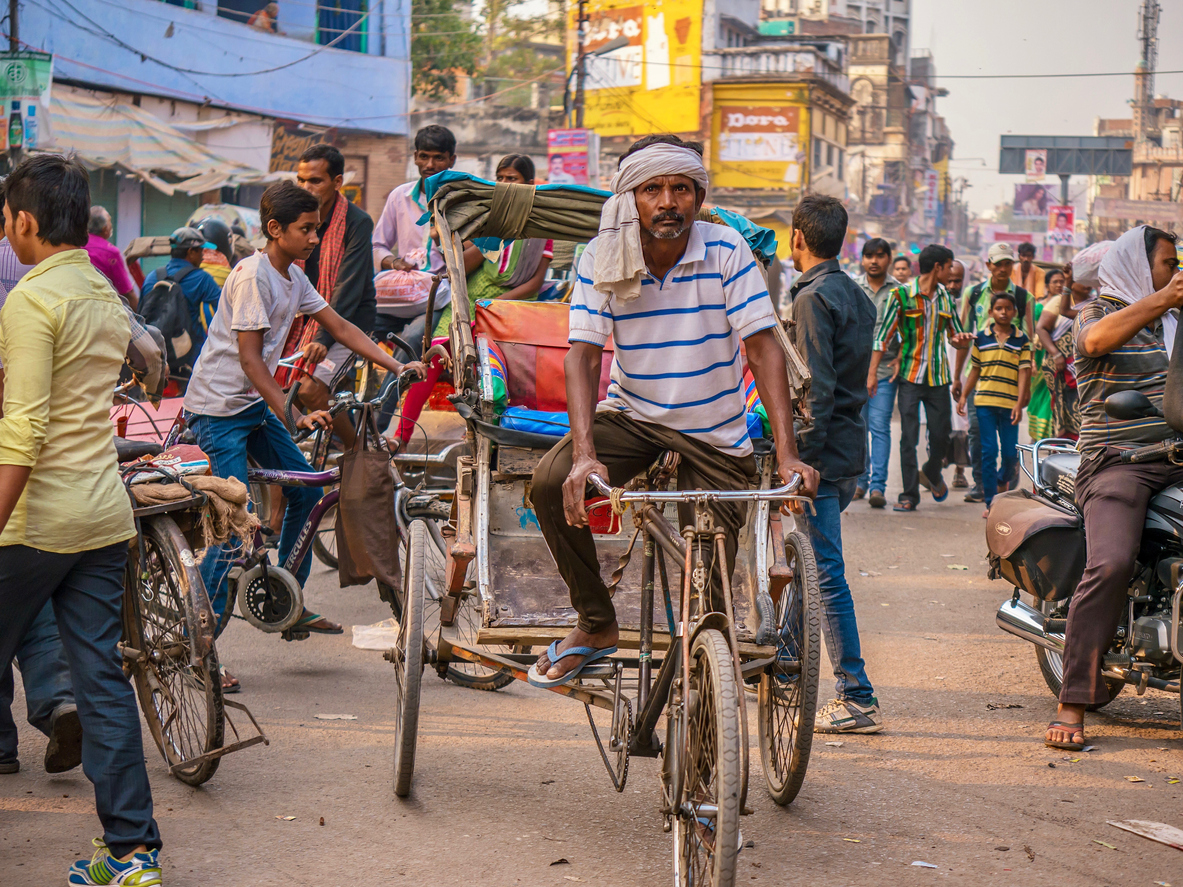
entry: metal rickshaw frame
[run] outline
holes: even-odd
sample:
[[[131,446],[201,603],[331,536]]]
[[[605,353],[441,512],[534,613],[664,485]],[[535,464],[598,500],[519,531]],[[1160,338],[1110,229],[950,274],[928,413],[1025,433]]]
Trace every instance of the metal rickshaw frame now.
[[[787,722],[793,738],[785,773],[772,773],[780,764],[762,753],[773,799],[785,805],[797,794],[807,764],[816,702],[820,624],[816,566],[806,535],[794,530],[787,551],[777,504],[790,499],[809,509],[813,504],[795,494],[799,480],[773,490],[774,456],[768,446],[757,450],[760,487],[745,491],[669,491],[678,456],[669,452],[651,469],[647,482],[614,491],[596,477],[593,482],[618,517],[633,505],[633,529],[620,520],[595,537],[602,570],[616,562],[611,583],[620,623],[619,654],[584,668],[577,679],[551,690],[584,703],[597,745],[616,790],[623,791],[629,756],[664,757],[669,772],[672,753],[683,762],[690,744],[691,657],[703,657],[702,643],[714,643],[716,667],[728,660],[719,680],[733,689],[740,762],[734,813],[747,812],[748,732],[744,684],[759,681],[760,712],[777,711],[777,699],[795,695],[806,701]],[[457,659],[505,670],[524,682],[536,656],[528,648],[564,637],[575,623],[567,592],[536,526],[529,497],[532,468],[557,439],[499,430],[482,377],[488,373],[487,349],[478,348],[469,309],[460,236],[450,223],[446,201],[434,199],[430,211],[452,284],[449,338],[457,407],[466,420],[470,456],[461,457],[447,538],[445,592],[457,601],[476,592],[484,613],[476,645],[462,644],[449,631],[449,606],[443,605],[433,664],[438,669]],[[683,780],[667,771],[663,811],[667,830],[675,831],[675,869],[682,884],[697,864],[677,849],[679,827],[685,845],[710,846],[726,860],[712,865],[714,884],[730,883],[736,852],[713,839],[732,834],[723,828],[721,805],[679,800]],[[750,503],[732,576],[720,576],[727,614],[710,610],[702,556],[724,558],[723,530],[715,527],[709,502],[726,498]],[[414,735],[408,752],[405,732],[417,730],[418,679],[411,674],[399,683],[400,705],[410,696],[413,709],[397,713],[395,793],[408,795],[414,759]],[[796,399],[802,399],[809,386],[806,366],[778,325]],[[802,630],[788,651],[783,611],[795,606]],[[679,532],[674,503],[681,501],[695,506],[695,524]],[[592,707],[612,714],[607,751],[592,717]],[[680,600],[672,600],[666,558],[682,571]],[[762,752],[787,720],[782,716],[761,726]],[[425,660],[397,648],[387,656],[397,668]],[[411,600],[416,571],[408,556],[405,593]],[[399,643],[419,637],[422,630],[403,624]],[[664,713],[668,720],[666,748],[657,736],[657,725]],[[640,566],[630,561],[638,539],[642,540]],[[625,687],[636,687],[636,718]]]

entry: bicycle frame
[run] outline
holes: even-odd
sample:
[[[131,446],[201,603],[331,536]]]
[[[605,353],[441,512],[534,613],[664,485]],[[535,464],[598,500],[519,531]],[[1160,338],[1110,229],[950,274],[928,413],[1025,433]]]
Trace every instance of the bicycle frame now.
[[[313,488],[331,486],[339,483],[341,473],[339,467],[320,472],[302,472],[273,469],[248,468],[248,482],[294,487]],[[339,489],[333,487],[316,504],[302,527],[292,550],[281,566],[293,574],[310,550],[313,537],[325,515],[339,500]],[[263,550],[264,543],[261,530],[255,530],[254,548],[256,552]]]
[[[654,741],[655,729],[675,690],[675,679],[681,673],[680,687],[689,686],[689,650],[694,637],[705,628],[717,628],[729,639],[738,681],[762,670],[772,661],[769,657],[742,662],[732,617],[733,609],[731,582],[726,570],[720,570],[724,613],[709,608],[709,581],[700,555],[706,549],[710,558],[725,562],[724,531],[715,525],[709,503],[716,501],[744,501],[754,504],[778,501],[812,502],[796,494],[801,480],[797,478],[779,489],[749,490],[622,491],[613,489],[594,475],[588,481],[601,494],[636,507],[639,537],[643,538],[639,646],[636,659],[618,657],[586,667],[576,681],[551,690],[615,714],[621,692],[620,676],[623,668],[638,669],[637,715],[629,746],[630,755],[657,757],[661,746]],[[527,681],[527,671],[535,655],[497,654],[467,648],[449,641],[446,631],[440,631],[438,655],[511,670],[519,680]],[[671,639],[654,675],[654,613],[658,575],[660,579]],[[696,512],[695,523],[679,531],[666,519],[657,503],[694,503]],[[682,590],[676,613],[667,578],[666,555],[682,568]],[[582,680],[605,680],[605,691],[584,685]],[[741,719],[745,733],[744,745],[746,762],[746,716]],[[740,699],[741,712],[747,707]]]

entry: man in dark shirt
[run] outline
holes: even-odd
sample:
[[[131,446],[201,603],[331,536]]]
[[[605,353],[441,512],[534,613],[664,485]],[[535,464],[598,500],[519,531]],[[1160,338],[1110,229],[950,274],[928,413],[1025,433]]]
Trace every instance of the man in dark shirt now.
[[[874,733],[883,728],[882,714],[865,670],[851,592],[846,580],[841,537],[841,513],[852,500],[858,476],[864,471],[867,453],[867,434],[862,412],[868,396],[866,381],[870,363],[876,316],[875,307],[856,283],[840,269],[837,259],[847,231],[848,215],[839,200],[813,194],[802,199],[793,213],[792,259],[801,275],[791,289],[795,345],[808,361],[812,378],[809,401],[814,424],[799,434],[799,459],[817,470],[821,478],[815,501],[816,515],[802,517],[817,559],[827,645],[836,679],[837,697],[817,712],[816,732]]]
[[[344,159],[338,149],[324,143],[309,148],[302,156],[297,169],[297,184],[320,200],[320,241],[304,264],[305,274],[321,295],[339,315],[366,333],[373,332],[376,313],[376,295],[373,280],[372,249],[373,221],[367,213],[340,194],[344,173]],[[311,378],[306,376],[301,380],[300,401],[306,410],[328,410],[331,384],[354,357],[347,347],[336,343],[323,328],[305,350],[305,358],[316,366]],[[354,442],[354,431],[348,416],[342,414],[334,420],[334,430],[347,447]],[[323,273],[322,265],[332,255],[340,260],[334,279]],[[334,211],[339,212],[339,203],[345,206],[343,238],[333,225]]]

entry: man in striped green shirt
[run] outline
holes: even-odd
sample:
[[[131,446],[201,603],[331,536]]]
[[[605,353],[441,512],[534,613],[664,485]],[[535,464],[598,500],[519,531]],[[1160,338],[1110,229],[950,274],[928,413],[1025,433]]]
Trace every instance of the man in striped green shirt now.
[[[946,336],[955,348],[966,349],[972,340],[972,335],[964,332],[953,300],[945,288],[954,257],[952,251],[942,245],[930,244],[919,255],[919,276],[890,293],[882,321],[876,333],[868,379],[868,393],[873,397],[878,389],[877,373],[886,344],[898,333],[901,340],[898,401],[902,428],[900,447],[901,470],[904,486],[894,511],[913,512],[919,504],[919,485],[929,488],[938,503],[949,495],[941,474],[951,432],[950,369],[942,338]],[[929,457],[922,470],[918,468],[916,449],[919,441],[919,408],[922,403],[925,408],[928,430]]]

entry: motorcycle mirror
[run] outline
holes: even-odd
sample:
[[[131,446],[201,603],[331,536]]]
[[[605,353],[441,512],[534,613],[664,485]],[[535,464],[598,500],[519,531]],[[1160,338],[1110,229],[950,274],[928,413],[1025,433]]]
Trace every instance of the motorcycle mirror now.
[[[1153,417],[1162,417],[1162,413],[1145,395],[1137,391],[1122,391],[1109,396],[1104,400],[1104,410],[1108,417],[1120,421],[1128,421]]]

